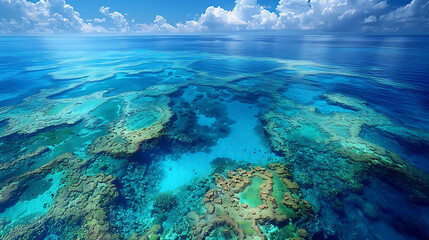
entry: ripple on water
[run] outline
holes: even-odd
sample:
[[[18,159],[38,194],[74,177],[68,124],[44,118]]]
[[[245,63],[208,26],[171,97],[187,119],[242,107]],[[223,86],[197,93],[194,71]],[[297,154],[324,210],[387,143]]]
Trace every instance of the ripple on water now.
[[[239,74],[244,73],[260,73],[275,69],[284,66],[284,64],[279,62],[273,61],[252,60],[246,59],[241,59],[234,58],[230,59],[219,59],[209,60],[205,59],[203,60],[199,60],[189,65],[189,67],[195,70],[209,73],[210,75],[222,77],[230,76]]]

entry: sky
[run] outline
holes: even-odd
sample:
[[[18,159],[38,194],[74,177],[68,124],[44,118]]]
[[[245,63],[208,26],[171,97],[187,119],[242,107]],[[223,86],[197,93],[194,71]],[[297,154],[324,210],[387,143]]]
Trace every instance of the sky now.
[[[288,33],[292,32],[317,33],[395,34],[429,34],[429,0],[423,0],[105,0],[0,0],[0,34],[54,34],[61,33],[104,34],[190,34],[226,32],[265,32]]]

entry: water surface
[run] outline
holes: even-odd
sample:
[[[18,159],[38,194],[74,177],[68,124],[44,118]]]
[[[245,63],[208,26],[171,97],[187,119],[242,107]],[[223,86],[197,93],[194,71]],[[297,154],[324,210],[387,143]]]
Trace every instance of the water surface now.
[[[2,239],[268,239],[426,239],[429,235],[429,85],[429,42],[427,37],[395,36],[300,36],[221,35],[217,36],[100,36],[0,37],[0,234]]]

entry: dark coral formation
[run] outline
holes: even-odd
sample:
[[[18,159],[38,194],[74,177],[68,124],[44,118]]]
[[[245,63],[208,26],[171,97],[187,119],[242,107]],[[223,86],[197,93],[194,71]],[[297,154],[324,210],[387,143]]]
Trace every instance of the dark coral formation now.
[[[165,192],[167,193],[161,193],[157,195],[154,201],[153,208],[154,206],[154,211],[157,213],[163,213],[169,211],[175,206],[177,205],[177,197],[170,192]]]
[[[184,145],[188,148],[197,149],[203,147],[209,147],[215,144],[217,140],[227,136],[230,130],[229,126],[233,123],[228,117],[225,108],[221,103],[229,93],[223,89],[218,89],[205,86],[189,86],[173,94],[171,107],[175,115],[168,127],[167,134],[168,137],[177,144]],[[209,123],[203,123],[199,121],[200,115],[213,121]],[[195,95],[193,99],[186,99],[186,95],[190,94],[194,94]]]

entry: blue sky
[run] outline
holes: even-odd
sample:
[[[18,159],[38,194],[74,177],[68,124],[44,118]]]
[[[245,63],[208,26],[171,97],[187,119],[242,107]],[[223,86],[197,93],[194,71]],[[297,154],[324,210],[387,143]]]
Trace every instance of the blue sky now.
[[[208,6],[220,6],[227,10],[232,10],[235,5],[235,0],[136,0],[102,0],[96,1],[68,0],[67,3],[71,5],[80,13],[82,18],[94,18],[98,12],[98,9],[103,5],[107,6],[119,12],[126,13],[128,17],[142,23],[148,23],[153,21],[156,17],[156,15],[161,15],[170,22],[174,23],[186,20],[191,20],[205,11]],[[279,0],[258,0],[257,2],[268,9],[275,10]]]
[[[128,15],[129,18],[135,19],[135,21],[143,23],[150,23],[155,19],[156,15],[160,15],[172,22],[179,22],[185,20],[192,20],[195,16],[195,14],[201,14],[207,7],[212,5],[217,6],[222,6],[226,9],[232,9],[234,6],[234,0],[94,0],[87,1],[77,0],[68,0],[67,3],[73,6],[80,13],[83,18],[92,18],[96,17],[100,7],[104,5],[109,7],[114,10]]]
[[[298,31],[308,33],[316,32],[336,33],[340,32],[370,34],[429,34],[429,0],[423,0],[105,0],[0,0],[0,33],[7,34],[84,33],[152,34],[157,33],[177,34],[219,32],[275,32],[286,33]]]

